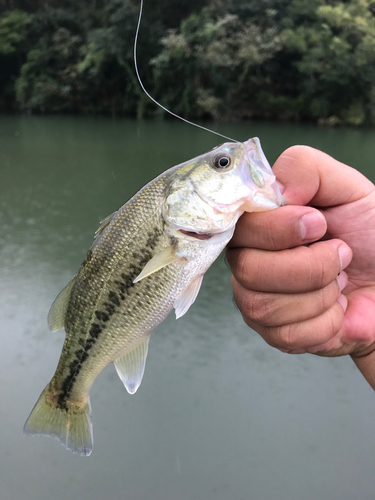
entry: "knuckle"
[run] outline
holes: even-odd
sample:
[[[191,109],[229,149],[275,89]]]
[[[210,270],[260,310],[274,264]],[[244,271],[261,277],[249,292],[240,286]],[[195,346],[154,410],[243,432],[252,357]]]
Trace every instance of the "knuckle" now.
[[[316,298],[318,305],[318,311],[324,312],[330,308],[334,303],[339,295],[340,291],[336,283],[331,283],[331,284],[319,290]]]
[[[286,325],[274,327],[266,327],[265,329],[266,341],[272,346],[282,350],[291,350],[296,349],[300,347],[296,342],[296,337],[293,325],[289,324],[290,325]]]
[[[300,347],[297,342],[296,343],[297,338],[294,325],[293,324],[289,324],[284,326],[280,328],[279,333],[279,340],[281,344],[282,347],[288,350],[298,349],[296,348]]]
[[[243,304],[243,309],[247,316],[257,323],[262,324],[266,324],[272,315],[273,308],[272,304],[272,300],[268,299],[266,294],[261,293],[257,292],[253,292],[248,294]]]
[[[336,268],[333,261],[333,256],[317,249],[314,258],[310,258],[306,260],[306,274],[307,274],[311,289],[318,290],[323,288],[329,284],[336,275]]]
[[[245,280],[249,273],[249,260],[248,253],[246,250],[242,250],[238,252],[236,266],[236,270],[238,279],[242,282],[245,281]]]
[[[319,345],[328,341],[334,337],[339,332],[342,325],[343,312],[341,306],[336,304],[319,316],[307,321],[296,323],[292,323],[280,326],[262,327],[262,335],[268,344],[283,351],[290,352],[299,352],[308,349],[312,346]]]
[[[342,323],[342,308],[338,305],[340,307],[334,306],[329,309],[320,317],[322,336],[326,337],[320,340],[328,340],[338,333],[341,327]]]
[[[257,281],[259,274],[259,267],[257,264],[258,260],[254,252],[248,249],[240,249],[237,255],[235,269],[234,273],[239,282],[245,286],[250,286],[252,282]]]
[[[308,264],[309,270],[309,279],[311,288],[316,290],[320,289],[324,286],[325,282],[325,264],[322,259],[318,257],[318,258],[313,261],[311,259]]]
[[[276,234],[272,229],[270,226],[268,233],[269,237],[269,247],[270,249],[275,251],[279,249],[282,245],[281,244],[283,234],[279,235],[276,235]]]

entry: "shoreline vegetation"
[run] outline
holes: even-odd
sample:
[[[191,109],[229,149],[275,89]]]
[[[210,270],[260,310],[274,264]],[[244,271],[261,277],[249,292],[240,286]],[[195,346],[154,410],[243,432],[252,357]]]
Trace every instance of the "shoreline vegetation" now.
[[[375,3],[368,0],[163,0],[152,1],[146,0],[137,50],[140,74],[148,92],[166,107],[190,120],[238,121],[249,119],[267,119],[289,121],[308,121],[326,125],[375,125]],[[139,10],[139,2],[130,0],[84,0],[77,2],[70,0],[0,0],[0,112],[31,114],[72,114],[150,117],[165,113],[151,102],[139,86],[134,70],[133,49],[135,31]]]

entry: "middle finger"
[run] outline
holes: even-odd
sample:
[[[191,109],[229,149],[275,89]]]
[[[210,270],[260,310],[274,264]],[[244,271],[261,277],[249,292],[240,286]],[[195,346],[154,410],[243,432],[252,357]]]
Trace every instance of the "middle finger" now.
[[[235,301],[243,316],[245,321],[250,321],[267,327],[276,326],[280,326],[303,321],[320,315],[330,308],[331,308],[348,282],[348,278],[345,272],[341,272],[339,276],[335,280],[325,287],[319,290],[297,294],[288,294],[257,292],[252,290],[247,290],[232,277],[232,284],[234,297]]]
[[[283,293],[301,293],[320,289],[326,286],[335,279],[339,272],[349,264],[352,254],[350,248],[340,240],[335,239],[314,243],[307,247],[303,246],[275,252],[250,248],[227,248],[226,256],[235,279],[245,288],[257,291]]]

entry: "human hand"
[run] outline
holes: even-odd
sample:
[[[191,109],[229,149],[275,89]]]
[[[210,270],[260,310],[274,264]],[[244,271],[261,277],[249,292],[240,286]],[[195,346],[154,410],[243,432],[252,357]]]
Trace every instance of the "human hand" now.
[[[375,382],[375,186],[358,172],[315,149],[303,146],[295,146],[285,151],[275,163],[273,170],[279,182],[284,189],[283,194],[287,206],[268,212],[245,214],[238,221],[235,233],[225,253],[233,273],[232,282],[235,299],[246,323],[260,334],[271,345],[287,353],[312,353],[324,356],[336,356],[351,354],[362,371],[360,358],[367,358],[366,364],[371,363],[373,375],[365,376]]]

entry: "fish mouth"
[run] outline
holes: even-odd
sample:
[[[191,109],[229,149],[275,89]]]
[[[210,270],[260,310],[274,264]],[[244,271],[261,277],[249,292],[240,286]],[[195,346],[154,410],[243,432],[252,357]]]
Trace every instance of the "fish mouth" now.
[[[206,233],[200,233],[192,231],[182,230],[184,229],[179,229],[178,231],[183,234],[187,236],[191,237],[198,240],[207,240],[214,236],[214,234]]]

